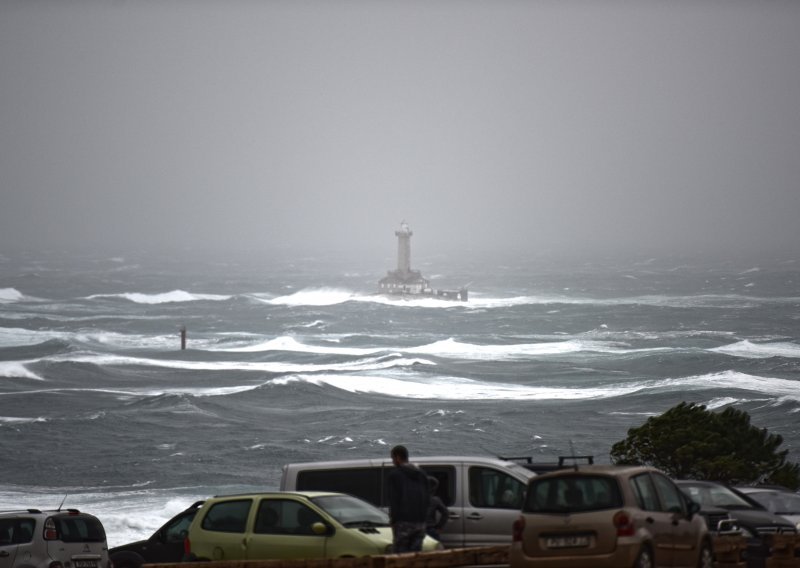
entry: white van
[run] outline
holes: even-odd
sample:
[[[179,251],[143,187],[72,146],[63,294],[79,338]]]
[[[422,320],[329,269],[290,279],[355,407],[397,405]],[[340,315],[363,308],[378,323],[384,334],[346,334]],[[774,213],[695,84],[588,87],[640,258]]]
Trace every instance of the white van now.
[[[513,523],[519,516],[528,480],[537,474],[516,463],[489,457],[462,456],[420,457],[409,460],[438,480],[437,494],[449,508],[449,521],[442,530],[440,540],[446,548],[510,544]],[[283,467],[280,489],[284,491],[334,491],[354,495],[384,509],[388,508],[386,477],[393,465],[389,459],[376,458],[352,460],[288,464]]]

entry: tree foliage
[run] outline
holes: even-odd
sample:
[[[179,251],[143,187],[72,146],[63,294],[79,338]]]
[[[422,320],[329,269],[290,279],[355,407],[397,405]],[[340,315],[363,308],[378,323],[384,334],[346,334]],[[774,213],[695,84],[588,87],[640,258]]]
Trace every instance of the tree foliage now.
[[[629,429],[627,438],[613,445],[611,451],[611,461],[616,464],[634,464],[655,466],[674,478],[712,480],[732,484],[773,483],[796,489],[800,487],[800,465],[786,461],[788,450],[777,450],[783,441],[782,437],[751,425],[749,415],[744,411],[728,408],[720,412],[708,411],[704,405],[682,402],[659,416],[649,418],[642,426]]]

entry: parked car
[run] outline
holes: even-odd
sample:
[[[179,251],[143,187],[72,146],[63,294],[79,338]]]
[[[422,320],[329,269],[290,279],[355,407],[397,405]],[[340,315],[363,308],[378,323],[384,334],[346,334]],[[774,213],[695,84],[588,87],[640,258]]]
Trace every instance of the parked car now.
[[[363,500],[346,494],[327,492],[274,492],[257,494],[224,496],[208,499],[196,515],[190,526],[185,549],[190,560],[302,559],[356,557],[391,553],[392,535],[387,514]],[[441,548],[440,542],[426,536],[422,550],[429,551]]]
[[[445,547],[484,546],[506,544],[510,543],[510,527],[519,514],[528,480],[537,474],[517,463],[485,456],[421,456],[410,460],[439,482],[435,492],[449,509],[449,520],[440,532],[440,540]],[[287,464],[283,468],[280,489],[287,491],[299,490],[304,491],[321,490],[351,494],[385,510],[388,506],[386,478],[393,465],[389,458]]]
[[[24,509],[24,510],[0,512],[0,568],[111,568],[104,526],[95,516],[72,509],[44,511],[36,509]]]
[[[520,516],[513,526],[510,560],[510,568],[557,567],[628,567],[677,566],[711,568],[713,564],[712,543],[705,521],[697,514],[699,506],[686,497],[668,477],[654,468],[638,466],[589,465],[547,473],[531,479]]]
[[[678,480],[677,484],[691,499],[699,503],[703,511],[711,508],[727,510],[731,518],[735,520],[742,533],[747,539],[746,557],[748,566],[757,567],[763,566],[771,551],[769,544],[764,537],[771,534],[785,534],[794,535],[797,531],[795,524],[784,518],[769,511],[749,496],[721,483],[695,480]]]
[[[109,556],[115,568],[139,568],[146,563],[171,563],[180,562],[184,555],[184,543],[190,525],[203,501],[197,501],[168,521],[146,540],[139,541],[115,547],[109,550]]]
[[[736,489],[756,501],[772,513],[780,516],[795,524],[796,529],[800,531],[800,494],[784,489],[770,488],[754,486],[748,487],[737,487]]]

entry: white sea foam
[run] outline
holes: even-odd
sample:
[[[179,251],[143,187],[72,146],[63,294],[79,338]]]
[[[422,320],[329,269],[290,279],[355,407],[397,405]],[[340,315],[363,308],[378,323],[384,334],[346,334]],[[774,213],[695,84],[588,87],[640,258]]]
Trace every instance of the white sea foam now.
[[[377,394],[399,398],[442,400],[576,400],[607,399],[625,396],[640,392],[673,392],[677,389],[688,391],[716,388],[737,389],[783,397],[787,400],[800,401],[800,383],[794,380],[753,376],[733,371],[669,379],[641,380],[599,384],[583,387],[556,387],[488,382],[454,377],[414,377],[400,378],[375,375],[293,375],[270,380],[272,384],[280,385],[301,382],[322,387],[331,387],[355,394]],[[719,404],[729,404],[733,402],[719,402]]]
[[[213,351],[232,352],[256,352],[279,351],[311,353],[324,354],[334,354],[358,356],[369,355],[387,351],[386,349],[380,348],[355,348],[333,347],[309,345],[301,343],[292,337],[288,336],[282,336],[268,341],[246,346],[216,349]]]
[[[731,406],[741,402],[741,399],[736,398],[732,397],[719,397],[711,400],[704,405],[710,410],[713,410],[727,406]]]
[[[362,348],[321,346],[302,343],[289,336],[282,336],[270,340],[249,345],[223,348],[213,348],[212,351],[227,352],[257,352],[278,351],[359,356],[365,356],[383,353],[397,353],[420,354],[448,358],[471,360],[511,360],[552,355],[571,354],[582,352],[621,355],[666,351],[674,348],[660,347],[632,349],[618,343],[582,339],[518,344],[477,344],[460,342],[452,338],[418,346],[408,347]]]
[[[86,297],[87,299],[110,298],[121,298],[135,303],[144,304],[156,304],[201,301],[220,301],[229,300],[232,296],[228,295],[206,294],[202,294],[192,293],[181,290],[174,290],[169,292],[157,294],[131,293],[109,294],[97,294]]]
[[[757,343],[753,343],[747,340],[743,340],[732,344],[715,348],[709,349],[709,351],[715,352],[737,357],[753,359],[761,359],[773,357],[800,358],[800,345],[789,342]]]
[[[651,295],[616,298],[594,298],[555,294],[547,294],[504,297],[496,297],[484,296],[479,293],[472,293],[468,302],[451,301],[434,298],[409,296],[399,297],[377,294],[365,294],[338,288],[307,288],[291,294],[269,299],[264,299],[253,296],[257,300],[273,305],[282,305],[291,307],[308,306],[325,306],[341,304],[347,302],[360,302],[375,303],[400,307],[429,308],[460,308],[474,310],[508,308],[525,305],[589,305],[612,306],[642,305],[684,308],[700,307],[719,308],[740,308],[751,307],[766,303],[795,303],[800,301],[799,297],[758,297],[733,294],[711,294],[688,296]]]
[[[0,288],[0,304],[5,303],[11,303],[21,301],[24,297],[22,293],[17,290],[13,288]]]
[[[290,295],[286,295],[267,300],[261,300],[266,303],[274,305],[297,306],[324,306],[340,304],[348,301],[354,298],[353,292],[341,289],[331,288],[315,288],[311,289],[304,289]]]
[[[33,423],[40,422],[45,422],[48,420],[44,417],[8,417],[0,416],[0,424],[4,423],[9,424]]]
[[[331,371],[345,372],[378,370],[417,365],[432,365],[436,363],[423,359],[415,358],[411,359],[394,356],[367,358],[343,363],[307,364],[276,362],[207,361],[187,361],[171,359],[158,359],[88,353],[69,353],[41,359],[47,361],[87,363],[98,365],[119,366],[144,366],[201,371],[250,371],[276,373],[297,373]]]
[[[23,362],[13,361],[7,361],[5,362],[0,362],[0,377],[35,379],[43,382],[44,378],[32,372],[26,368]]]
[[[322,375],[296,375],[271,380],[275,384],[289,384],[293,382],[302,382],[322,387],[328,386],[355,394],[377,394],[399,398],[442,400],[579,400],[608,398],[632,393],[642,389],[642,385],[610,385],[586,388],[539,387],[477,381],[455,377],[445,377],[410,379],[403,379],[365,375],[354,376]]]
[[[624,348],[615,343],[575,339],[563,341],[500,345],[483,345],[463,343],[451,338],[418,347],[403,349],[408,353],[423,354],[477,360],[507,360],[552,355],[571,354],[583,352],[623,355],[628,354],[667,351],[672,348],[644,348],[636,349]]]

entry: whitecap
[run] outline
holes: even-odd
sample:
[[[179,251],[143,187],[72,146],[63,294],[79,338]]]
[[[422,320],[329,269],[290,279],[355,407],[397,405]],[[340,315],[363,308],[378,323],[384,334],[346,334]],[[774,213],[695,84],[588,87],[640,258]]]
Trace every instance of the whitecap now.
[[[69,353],[40,359],[46,361],[88,363],[103,366],[125,366],[132,365],[203,371],[220,371],[233,370],[278,373],[295,373],[329,371],[354,371],[377,370],[418,365],[435,365],[433,361],[417,358],[404,358],[398,355],[367,358],[341,363],[308,364],[276,362],[214,361],[197,361],[167,360],[113,355]]]
[[[747,340],[743,340],[729,345],[709,349],[709,351],[737,357],[753,359],[762,359],[772,357],[777,357],[796,358],[800,357],[800,345],[789,342],[757,343],[753,343]]]
[[[23,362],[7,361],[5,362],[0,362],[0,377],[33,379],[35,380],[44,381],[44,378],[28,370]]]
[[[22,293],[17,290],[13,288],[0,288],[0,303],[11,303],[21,301],[24,297]]]
[[[289,336],[282,336],[266,341],[246,346],[215,349],[213,351],[232,352],[254,352],[281,351],[324,354],[334,354],[358,356],[375,354],[387,350],[382,348],[350,348],[334,347],[316,346],[304,344]]]
[[[202,294],[192,293],[181,290],[174,290],[169,292],[156,294],[132,293],[108,294],[97,294],[86,297],[87,299],[110,298],[119,298],[128,300],[135,303],[144,304],[156,304],[199,301],[220,301],[229,300],[232,296],[228,295],[206,294]]]
[[[340,304],[351,300],[354,296],[353,292],[345,290],[333,288],[311,288],[301,290],[293,294],[282,296],[267,300],[260,300],[266,303],[273,305],[283,305],[292,307],[297,306],[326,306]]]

